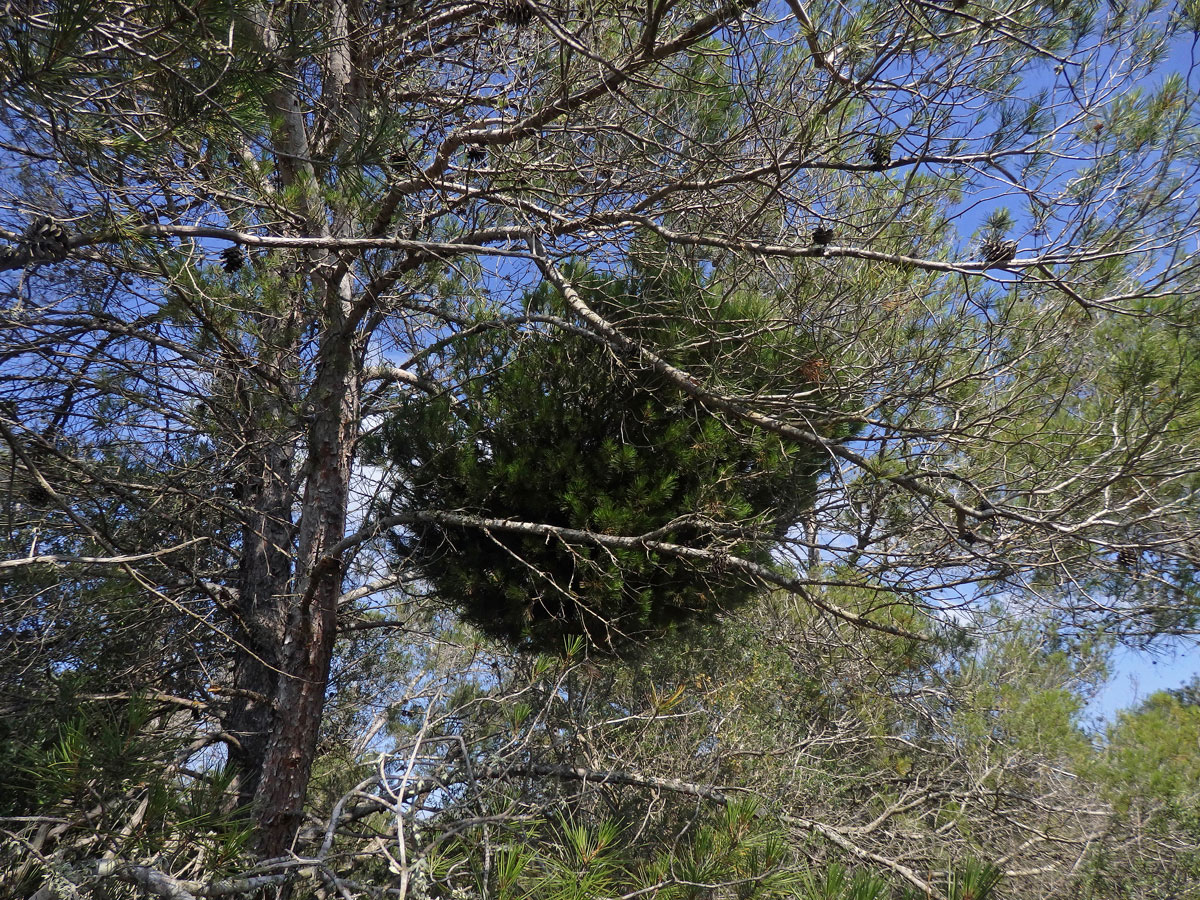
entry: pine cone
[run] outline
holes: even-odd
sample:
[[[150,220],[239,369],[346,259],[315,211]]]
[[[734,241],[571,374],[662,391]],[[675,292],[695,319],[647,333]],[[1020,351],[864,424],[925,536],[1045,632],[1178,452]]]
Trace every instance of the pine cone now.
[[[813,244],[822,247],[830,244],[834,237],[834,232],[833,228],[824,226],[819,226],[813,230],[811,239]]]
[[[523,0],[500,0],[498,7],[498,16],[502,22],[517,27],[521,27],[532,21],[534,14],[533,9]]]
[[[245,254],[240,246],[235,245],[222,250],[221,255],[223,268],[225,272],[231,274],[235,273],[241,269],[245,261]]]
[[[1136,570],[1140,555],[1135,548],[1126,546],[1118,549],[1117,560],[1119,566],[1126,571]]]
[[[23,236],[23,241],[32,261],[57,261],[66,258],[69,243],[69,235],[62,225],[47,217],[38,217],[26,230]]]
[[[28,486],[26,493],[26,498],[30,506],[39,508],[48,505],[53,499],[50,493],[39,483],[34,483]]]
[[[877,137],[872,143],[868,150],[868,155],[874,165],[879,166],[886,166],[891,160],[892,143],[882,137]]]
[[[1012,240],[1004,240],[992,237],[984,241],[981,248],[985,262],[993,265],[1009,261],[1016,255],[1017,247],[1017,242]]]

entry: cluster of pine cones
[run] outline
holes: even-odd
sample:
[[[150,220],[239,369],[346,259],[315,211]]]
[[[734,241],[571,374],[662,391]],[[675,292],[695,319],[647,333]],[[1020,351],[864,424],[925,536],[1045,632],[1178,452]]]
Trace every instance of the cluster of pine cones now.
[[[39,217],[33,221],[25,231],[20,241],[13,245],[0,245],[0,267],[10,268],[34,263],[59,261],[67,257],[69,246],[69,236],[64,226],[48,217]]]

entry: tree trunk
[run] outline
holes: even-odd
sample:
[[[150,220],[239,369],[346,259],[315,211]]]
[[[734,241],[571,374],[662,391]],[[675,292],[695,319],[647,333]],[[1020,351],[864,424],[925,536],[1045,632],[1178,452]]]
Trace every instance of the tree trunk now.
[[[274,671],[257,671],[255,662],[244,663],[246,678],[274,684],[270,729],[258,770],[253,803],[259,853],[272,858],[287,852],[300,824],[319,734],[337,627],[337,605],[343,579],[343,562],[328,552],[344,537],[352,458],[359,413],[359,382],[350,277],[344,270],[329,278],[341,265],[335,256],[316,250],[309,259],[325,271],[323,307],[319,314],[322,331],[312,386],[304,406],[311,416],[306,445],[307,453],[290,594],[275,593],[282,629],[273,658],[257,661],[274,667]],[[276,115],[272,129],[275,163],[283,185],[294,191],[304,235],[330,236],[330,219],[320,194],[307,127],[299,95],[290,87],[279,87],[267,100]],[[340,105],[349,70],[345,59],[345,16],[335,15],[326,72],[330,103]],[[266,6],[255,6],[250,17],[257,41],[265,52],[287,65],[292,49],[287,35],[278,34]],[[349,220],[335,214],[336,232],[349,233]]]
[[[286,602],[291,575],[291,494],[289,485],[293,452],[274,446],[240,484],[247,506],[252,510],[243,525],[238,598],[234,615],[234,636],[238,643],[232,677],[232,698],[223,728],[235,740],[229,743],[229,760],[237,772],[239,805],[247,806],[253,801],[260,779],[273,722],[274,697],[278,688],[279,651],[283,643],[287,612]]]
[[[296,564],[297,577],[280,649],[278,685],[275,695],[274,719],[255,799],[260,853],[272,857],[286,853],[299,826],[319,734],[337,626],[337,604],[342,584],[343,562],[328,551],[344,537],[353,447],[358,417],[359,387],[352,329],[345,324],[328,336],[321,348],[310,407],[315,411],[309,438]]]

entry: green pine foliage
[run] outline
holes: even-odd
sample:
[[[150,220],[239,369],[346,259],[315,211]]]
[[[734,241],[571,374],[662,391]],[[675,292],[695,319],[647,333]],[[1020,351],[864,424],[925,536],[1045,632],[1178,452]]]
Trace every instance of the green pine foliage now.
[[[1108,727],[1098,753],[1089,762],[1086,773],[1097,780],[1114,811],[1112,826],[1115,833],[1140,833],[1144,839],[1125,847],[1103,848],[1093,857],[1083,896],[1087,898],[1136,898],[1150,900],[1200,897],[1200,707],[1188,701],[1186,687],[1180,691],[1164,691],[1153,694],[1136,707],[1121,712]]]
[[[437,593],[486,633],[526,650],[561,650],[565,636],[584,635],[597,647],[617,652],[652,633],[735,606],[756,593],[752,580],[722,562],[730,555],[770,565],[772,548],[809,507],[826,457],[822,452],[728,420],[671,386],[638,359],[622,358],[596,337],[583,333],[528,329],[515,334],[495,322],[456,344],[448,363],[455,389],[434,400],[416,396],[382,428],[382,448],[399,472],[402,489],[395,502],[410,509],[516,520],[612,536],[654,535],[654,540],[713,552],[709,560],[686,559],[641,543],[621,547],[433,523],[417,526],[396,551],[418,564]],[[729,391],[752,392],[786,365],[800,369],[816,352],[794,335],[754,327],[769,314],[769,304],[756,295],[715,297],[687,272],[666,270],[617,276],[575,273],[584,299],[633,338],[661,348],[674,364]],[[545,285],[527,299],[528,312],[555,311],[562,304]],[[816,389],[797,378],[797,393]]]
[[[817,878],[795,864],[781,828],[751,800],[734,800],[716,810],[702,812],[685,830],[665,842],[634,828],[623,828],[610,819],[587,824],[568,815],[510,830],[487,868],[478,859],[481,842],[474,833],[447,843],[415,868],[412,887],[431,896],[479,895],[511,900],[585,900],[601,897],[636,896],[669,900],[877,900],[886,896],[887,883],[866,873],[855,873],[846,883],[877,885],[875,894],[852,893],[820,894],[807,889]],[[468,886],[462,882],[471,871],[488,873]]]

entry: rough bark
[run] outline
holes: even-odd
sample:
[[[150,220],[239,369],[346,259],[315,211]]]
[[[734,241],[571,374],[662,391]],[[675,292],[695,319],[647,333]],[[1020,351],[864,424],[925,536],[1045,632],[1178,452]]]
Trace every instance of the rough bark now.
[[[287,592],[292,573],[290,553],[291,529],[289,479],[292,453],[280,447],[273,447],[259,466],[259,474],[248,477],[241,487],[251,509],[242,529],[243,551],[239,568],[239,591],[234,617],[234,636],[237,641],[229,710],[225,718],[225,731],[234,739],[229,742],[229,760],[238,772],[239,803],[244,806],[252,802],[259,783],[270,733],[274,724],[273,701],[278,685],[279,650],[284,636]]]
[[[354,444],[359,416],[359,372],[354,325],[349,316],[349,279],[343,278],[329,286],[326,304],[330,318],[339,323],[325,337],[319,353],[315,379],[306,407],[312,413],[295,561],[296,578],[278,657],[279,664],[273,722],[255,798],[259,849],[265,856],[279,856],[288,849],[300,825],[321,724],[337,626],[337,601],[342,588],[343,564],[337,545],[344,538]]]

